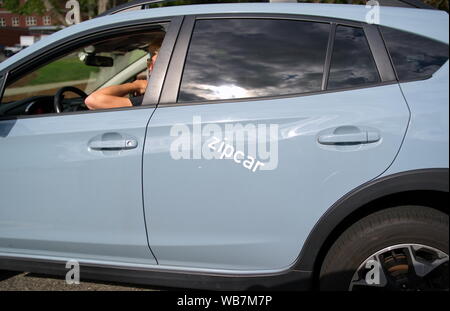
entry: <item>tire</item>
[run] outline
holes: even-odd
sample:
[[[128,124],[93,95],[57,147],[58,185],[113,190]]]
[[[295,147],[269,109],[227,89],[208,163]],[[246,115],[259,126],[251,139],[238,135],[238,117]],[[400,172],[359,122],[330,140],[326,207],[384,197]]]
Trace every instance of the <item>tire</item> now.
[[[385,209],[369,215],[350,226],[335,242],[326,255],[320,270],[319,285],[321,290],[333,290],[346,291],[354,288],[399,290],[406,289],[411,290],[448,289],[448,270],[449,236],[448,215],[431,208],[420,206],[402,206]],[[440,282],[438,287],[445,288],[431,288],[411,282],[397,286],[400,282],[394,274],[392,269],[383,269],[389,284],[384,287],[370,287],[350,286],[359,275],[359,281],[368,279],[361,277],[369,267],[363,268],[364,264],[373,256],[380,252],[387,251],[381,255],[380,263],[387,264],[388,252],[392,251],[386,248],[396,246],[406,254],[409,249],[414,250],[419,246],[407,246],[403,249],[400,245],[413,245],[424,245],[430,249],[438,250],[447,255],[447,262],[433,272],[434,278],[437,273],[438,281],[434,280],[432,282]],[[409,268],[409,272],[419,270]],[[407,257],[406,262],[412,262]],[[416,275],[410,278],[416,280]],[[446,269],[447,273],[440,273]],[[398,249],[393,252],[398,253]]]

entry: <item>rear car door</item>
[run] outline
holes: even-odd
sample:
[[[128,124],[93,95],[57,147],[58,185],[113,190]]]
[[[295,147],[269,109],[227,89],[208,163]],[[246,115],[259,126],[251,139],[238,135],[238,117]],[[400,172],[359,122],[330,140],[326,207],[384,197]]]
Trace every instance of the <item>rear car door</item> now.
[[[150,245],[159,263],[165,265],[240,271],[272,271],[286,268],[294,263],[310,231],[329,207],[347,192],[383,173],[393,161],[400,147],[408,124],[409,112],[398,85],[386,51],[376,26],[342,20],[286,15],[229,15],[186,17],[173,55],[160,102],[149,124],[144,151],[143,179],[145,211]]]

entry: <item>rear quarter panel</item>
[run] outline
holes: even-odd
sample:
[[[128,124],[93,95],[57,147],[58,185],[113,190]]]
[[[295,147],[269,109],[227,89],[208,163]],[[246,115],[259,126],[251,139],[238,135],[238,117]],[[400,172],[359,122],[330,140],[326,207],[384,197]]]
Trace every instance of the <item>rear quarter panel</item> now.
[[[449,62],[447,61],[432,77],[426,80],[402,83],[400,85],[411,112],[411,118],[409,122],[408,129],[401,149],[392,166],[383,175],[387,175],[409,170],[431,168],[449,168]]]

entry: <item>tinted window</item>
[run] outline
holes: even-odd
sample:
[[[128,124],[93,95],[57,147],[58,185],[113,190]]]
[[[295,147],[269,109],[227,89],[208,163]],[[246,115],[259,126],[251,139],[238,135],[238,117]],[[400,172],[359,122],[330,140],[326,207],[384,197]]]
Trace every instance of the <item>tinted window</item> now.
[[[329,79],[328,84],[328,89],[350,87],[379,82],[380,80],[376,67],[363,30],[358,28],[343,26],[336,27],[336,33],[331,62]]]
[[[413,34],[381,26],[381,30],[396,70],[399,80],[403,80],[424,79],[429,77],[445,63],[448,59],[448,45],[437,41]]]
[[[212,100],[281,95],[321,90],[321,84],[330,24],[283,20],[243,19],[224,19],[222,20],[202,20],[196,22],[193,35],[188,53],[181,85],[178,101]]]

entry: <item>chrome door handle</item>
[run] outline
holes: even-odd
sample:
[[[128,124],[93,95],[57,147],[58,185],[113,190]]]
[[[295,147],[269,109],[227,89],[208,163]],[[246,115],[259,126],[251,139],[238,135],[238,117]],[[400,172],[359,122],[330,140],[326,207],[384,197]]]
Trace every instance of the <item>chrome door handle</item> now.
[[[89,143],[89,147],[94,150],[123,150],[132,149],[136,148],[138,144],[136,140],[132,139],[125,139],[121,140],[96,140],[92,141]]]

